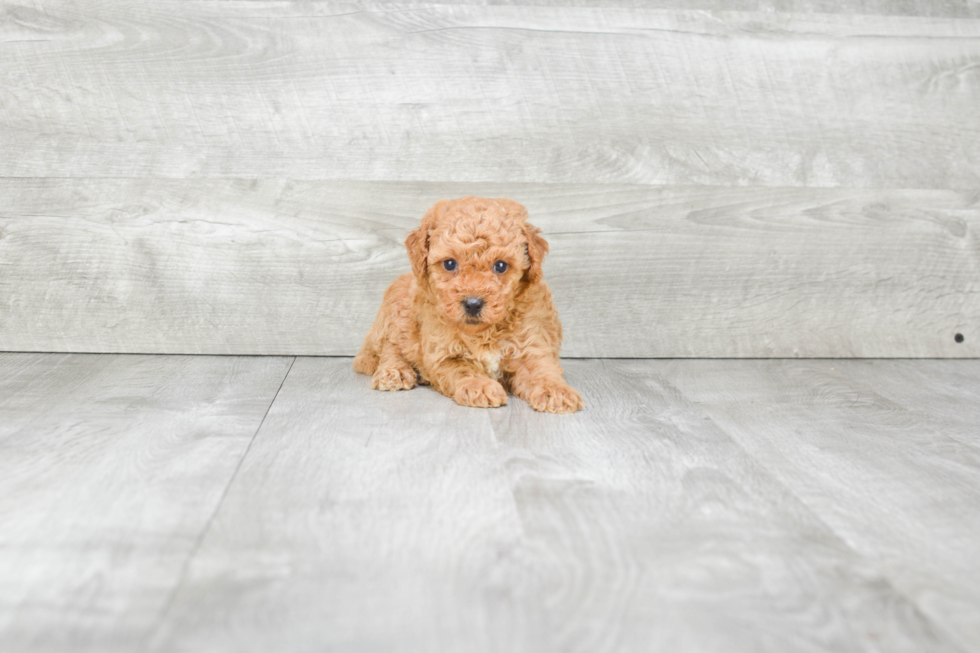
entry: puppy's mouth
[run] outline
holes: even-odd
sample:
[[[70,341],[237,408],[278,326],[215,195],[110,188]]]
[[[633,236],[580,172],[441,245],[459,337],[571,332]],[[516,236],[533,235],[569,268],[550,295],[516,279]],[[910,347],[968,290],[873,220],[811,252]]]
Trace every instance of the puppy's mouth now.
[[[483,321],[479,317],[471,316],[467,316],[463,319],[465,323],[471,325],[476,325],[481,323]]]

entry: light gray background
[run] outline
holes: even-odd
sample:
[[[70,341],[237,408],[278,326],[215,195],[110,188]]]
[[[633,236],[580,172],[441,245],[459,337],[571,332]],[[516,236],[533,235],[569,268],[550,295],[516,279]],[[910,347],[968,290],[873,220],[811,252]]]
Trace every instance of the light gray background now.
[[[511,197],[526,204],[553,247],[545,269],[566,328],[565,356],[667,357],[762,356],[979,356],[980,350],[980,5],[974,2],[590,3],[481,4],[307,3],[151,1],[0,3],[0,350],[41,351],[351,355],[356,351],[392,278],[409,269],[401,242],[434,199],[472,194]]]

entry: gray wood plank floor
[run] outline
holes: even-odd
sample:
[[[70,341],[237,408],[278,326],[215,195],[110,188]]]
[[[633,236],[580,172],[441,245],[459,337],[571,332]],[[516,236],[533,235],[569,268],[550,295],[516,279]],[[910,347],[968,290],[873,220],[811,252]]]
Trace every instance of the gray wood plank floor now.
[[[175,590],[183,569],[280,386],[293,359],[0,354],[0,651],[137,651]]]
[[[585,413],[560,417],[537,414],[517,399],[493,411],[461,408],[428,388],[393,394],[370,391],[368,378],[353,374],[348,358],[290,358],[0,354],[0,651],[25,651],[847,651],[980,651],[980,361],[796,361],[568,360],[567,377],[589,402]]]

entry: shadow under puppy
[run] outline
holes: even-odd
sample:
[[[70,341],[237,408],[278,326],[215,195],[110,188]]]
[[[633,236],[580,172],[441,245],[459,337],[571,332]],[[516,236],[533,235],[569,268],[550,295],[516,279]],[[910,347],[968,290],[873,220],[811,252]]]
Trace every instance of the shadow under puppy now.
[[[542,280],[542,260],[549,247],[537,228],[526,222],[527,209],[510,199],[467,198],[438,201],[424,216],[421,224],[405,241],[413,271],[396,279],[386,292],[375,321],[354,361],[355,371],[372,376],[372,387],[381,391],[409,390],[418,383],[429,384],[462,406],[495,407],[506,403],[508,390],[538,410],[555,413],[573,412],[585,407],[580,394],[565,383],[559,361],[562,330],[549,290]]]

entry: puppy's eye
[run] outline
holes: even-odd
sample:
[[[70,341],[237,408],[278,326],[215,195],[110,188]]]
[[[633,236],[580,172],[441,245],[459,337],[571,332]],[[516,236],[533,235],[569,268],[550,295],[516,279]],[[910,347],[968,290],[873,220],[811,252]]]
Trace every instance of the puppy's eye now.
[[[450,271],[454,271],[457,266],[457,262],[453,259],[448,259],[443,262],[443,266],[445,270]]]
[[[500,274],[504,273],[509,267],[507,263],[503,261],[497,261],[494,265],[494,271]]]

